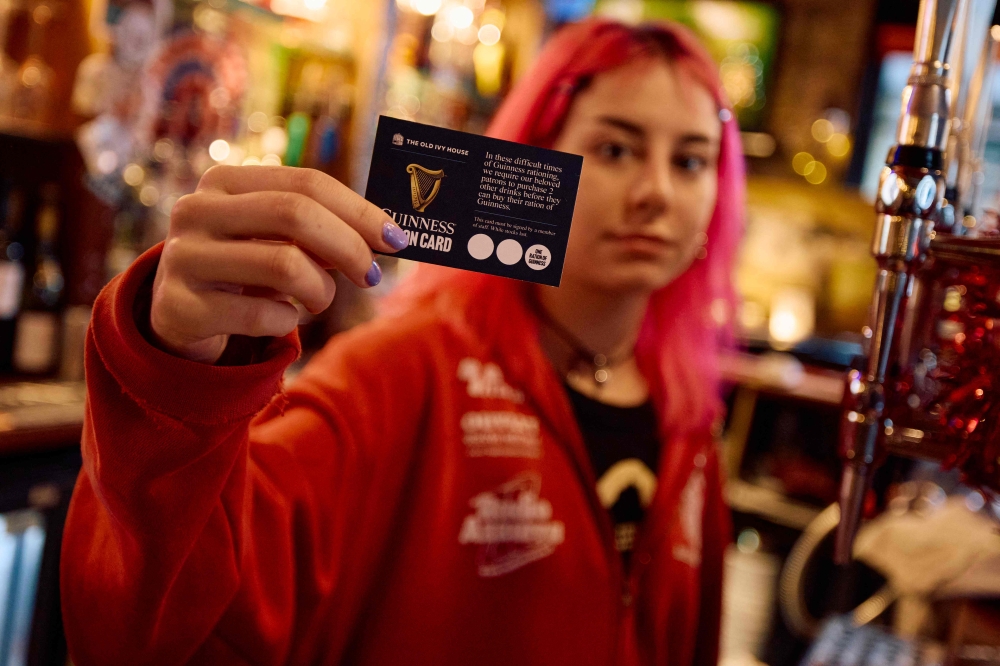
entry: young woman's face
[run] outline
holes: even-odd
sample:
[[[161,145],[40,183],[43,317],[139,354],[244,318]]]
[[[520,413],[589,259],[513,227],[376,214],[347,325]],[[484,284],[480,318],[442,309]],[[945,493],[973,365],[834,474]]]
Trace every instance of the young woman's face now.
[[[598,75],[576,98],[554,149],[585,156],[564,269],[563,279],[607,291],[653,291],[671,282],[694,261],[703,243],[717,195],[717,164],[721,132],[716,103],[707,90],[684,72],[660,59],[646,58]]]

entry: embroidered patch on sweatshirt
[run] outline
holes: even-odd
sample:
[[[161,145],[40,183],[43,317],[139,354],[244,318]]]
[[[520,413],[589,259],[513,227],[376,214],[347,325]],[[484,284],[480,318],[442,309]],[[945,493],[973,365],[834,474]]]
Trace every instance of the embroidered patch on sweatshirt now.
[[[540,422],[537,417],[512,411],[470,411],[462,415],[460,422],[467,454],[471,457],[521,457],[537,459],[541,456]]]
[[[476,511],[464,519],[458,538],[460,544],[478,546],[476,558],[477,573],[483,577],[494,577],[504,575],[549,555],[566,539],[564,522],[552,519],[553,511],[549,501],[540,498],[541,477],[536,473],[526,472],[515,477],[495,490],[481,493],[470,499],[470,506]]]
[[[523,392],[512,387],[505,381],[502,370],[497,364],[489,362],[483,363],[473,358],[464,358],[458,363],[457,374],[458,378],[467,383],[467,393],[470,397],[479,398],[495,398],[508,400],[517,403],[523,403],[525,398]]]

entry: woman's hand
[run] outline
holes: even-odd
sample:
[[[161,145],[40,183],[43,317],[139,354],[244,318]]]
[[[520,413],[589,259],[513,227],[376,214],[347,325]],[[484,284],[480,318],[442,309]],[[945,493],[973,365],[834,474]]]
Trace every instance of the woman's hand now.
[[[371,248],[390,253],[407,246],[407,235],[381,210],[338,181],[316,170],[286,167],[244,166],[215,166],[203,175],[195,193],[180,198],[172,209],[170,226],[154,281],[150,318],[153,335],[162,348],[186,359],[212,364],[221,357],[230,335],[283,336],[295,329],[299,315],[290,300],[294,298],[314,314],[326,309],[333,300],[336,284],[326,269],[335,268],[359,286],[375,286],[382,277]]]

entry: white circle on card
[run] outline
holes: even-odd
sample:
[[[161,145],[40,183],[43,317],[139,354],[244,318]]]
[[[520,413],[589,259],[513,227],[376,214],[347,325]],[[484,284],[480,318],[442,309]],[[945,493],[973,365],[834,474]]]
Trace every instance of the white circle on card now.
[[[535,270],[541,270],[545,268],[551,263],[552,255],[548,248],[542,245],[537,244],[528,248],[525,254],[525,261],[529,267]]]
[[[478,260],[484,260],[492,255],[494,248],[494,242],[487,234],[476,234],[470,238],[467,247],[469,254],[474,258]]]
[[[497,248],[497,258],[504,264],[509,265],[513,265],[519,262],[523,254],[523,248],[516,240],[510,239],[506,239],[499,244]]]

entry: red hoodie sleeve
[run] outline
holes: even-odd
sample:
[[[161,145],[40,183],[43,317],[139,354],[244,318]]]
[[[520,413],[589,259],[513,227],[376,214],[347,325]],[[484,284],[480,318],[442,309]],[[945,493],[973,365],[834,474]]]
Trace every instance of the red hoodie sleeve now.
[[[700,579],[701,598],[699,606],[699,625],[694,656],[692,662],[693,666],[718,666],[720,648],[724,566],[725,551],[731,540],[732,529],[730,512],[724,499],[723,484],[717,445],[711,445],[706,468],[706,502],[703,515],[703,546]]]
[[[65,626],[72,657],[78,666],[207,663],[270,665],[307,661],[309,651],[343,649],[343,636],[329,626],[316,627],[315,617],[342,619],[345,628],[352,618],[323,607],[337,593],[350,609],[350,598],[363,596],[363,575],[342,580],[347,558],[337,545],[352,539],[377,544],[379,534],[363,533],[347,516],[364,514],[356,504],[372,479],[358,453],[364,441],[386,436],[380,422],[363,411],[389,391],[382,383],[352,376],[348,361],[332,361],[329,368],[337,377],[322,391],[308,388],[281,393],[283,371],[300,354],[297,335],[272,340],[258,363],[242,366],[209,366],[174,357],[150,345],[136,328],[133,307],[140,289],[147,289],[159,257],[159,246],[143,255],[128,271],[108,285],[96,301],[86,348],[88,399],[82,442],[84,463],[67,519],[62,556],[62,592]],[[357,399],[338,400],[338,392]]]

